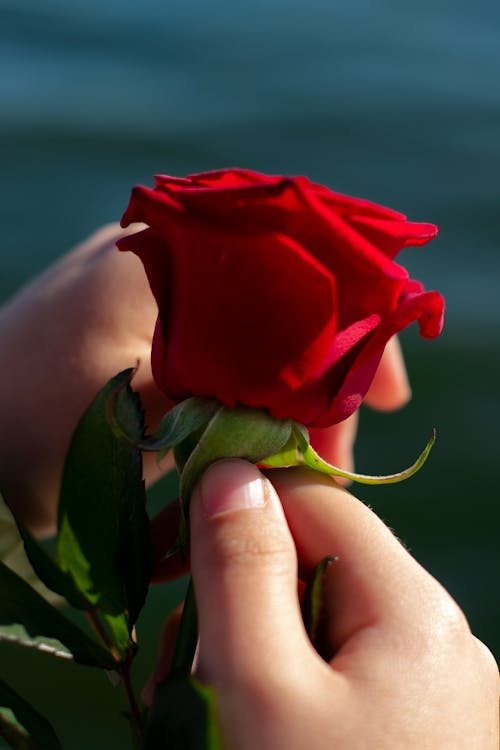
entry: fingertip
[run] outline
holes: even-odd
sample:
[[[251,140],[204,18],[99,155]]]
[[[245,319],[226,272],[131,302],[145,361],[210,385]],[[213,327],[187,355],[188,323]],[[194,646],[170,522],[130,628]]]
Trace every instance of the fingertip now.
[[[179,551],[174,554],[169,554],[176,544],[178,537],[180,513],[180,505],[178,501],[173,501],[164,507],[150,522],[153,559],[153,567],[151,579],[152,584],[162,583],[185,575],[188,571],[189,565],[188,561]]]
[[[152,674],[148,679],[141,692],[141,696],[144,703],[149,707],[152,703],[156,685],[166,677],[171,663],[182,614],[183,604],[181,603],[169,614],[163,624],[159,642],[158,653],[156,664]]]
[[[309,428],[311,443],[315,451],[326,461],[346,471],[352,472],[354,469],[354,452],[353,452],[358,422],[358,412],[354,412],[350,417],[343,421],[328,428]],[[339,483],[344,485],[348,484],[347,480],[339,479]]]
[[[193,494],[193,500],[207,518],[212,518],[235,511],[250,510],[264,507],[267,501],[264,478],[255,465],[239,459],[226,459],[212,464],[207,470],[198,484]]]
[[[404,359],[398,337],[394,336],[388,342],[373,381],[365,397],[365,403],[372,408],[381,411],[392,411],[401,408],[409,402],[412,394]]]

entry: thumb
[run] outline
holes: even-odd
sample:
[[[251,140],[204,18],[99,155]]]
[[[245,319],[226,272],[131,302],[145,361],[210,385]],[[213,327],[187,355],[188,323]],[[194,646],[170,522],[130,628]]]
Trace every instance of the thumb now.
[[[214,683],[259,682],[275,673],[277,660],[280,666],[296,663],[298,651],[307,649],[307,638],[303,628],[297,594],[297,561],[294,544],[277,494],[271,484],[254,465],[238,459],[219,461],[209,468],[193,492],[190,511],[191,545],[191,565],[199,618],[200,645],[199,654],[199,671],[203,679]]]

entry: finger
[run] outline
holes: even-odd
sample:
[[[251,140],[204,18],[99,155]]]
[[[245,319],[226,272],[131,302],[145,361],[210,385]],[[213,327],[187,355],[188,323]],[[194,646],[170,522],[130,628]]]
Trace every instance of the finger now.
[[[168,672],[174,651],[176,639],[182,614],[183,605],[182,603],[169,614],[163,625],[160,638],[157,660],[154,670],[144,687],[141,693],[141,697],[146,705],[150,706],[152,702],[155,688],[157,683],[164,679]]]
[[[365,398],[365,403],[372,408],[383,411],[391,411],[402,407],[411,399],[411,390],[398,337],[394,336],[387,344],[374,378]]]
[[[318,478],[310,472],[299,470],[278,470],[267,472],[281,499],[290,530],[295,541],[301,565],[307,573],[320,559],[333,554],[339,558],[329,573],[327,598],[332,606],[328,628],[328,633],[332,649],[336,651],[357,633],[367,628],[382,627],[388,639],[391,632],[398,638],[418,630],[418,623],[436,620],[438,613],[443,611],[458,612],[456,605],[444,590],[407,552],[384,523],[367,507],[344,490],[334,486],[327,478]]]
[[[187,573],[189,568],[188,560],[178,552],[169,557],[164,559],[167,554],[172,548],[177,540],[178,536],[180,513],[179,501],[175,501],[164,507],[151,521],[151,531],[153,554],[153,569],[151,583],[162,583],[179,577]]]
[[[174,459],[172,454],[170,453],[160,462],[158,462],[156,453],[150,452],[142,452],[143,464],[143,476],[147,487],[149,487],[174,468]],[[169,410],[165,409],[165,413]]]
[[[353,471],[354,467],[354,460],[353,451],[358,422],[358,412],[356,412],[345,420],[328,428],[310,428],[309,430],[312,446],[320,456],[328,462],[347,471]],[[348,484],[344,481],[341,481],[342,484]]]
[[[275,665],[280,664],[280,679],[286,679],[287,668],[295,669],[305,648],[309,648],[303,627],[297,595],[297,563],[294,547],[279,500],[271,485],[253,465],[239,460],[229,460],[214,464],[209,468],[194,492],[191,505],[191,564],[199,616],[200,647],[199,670],[203,678],[213,683],[240,683],[261,685],[275,680]]]

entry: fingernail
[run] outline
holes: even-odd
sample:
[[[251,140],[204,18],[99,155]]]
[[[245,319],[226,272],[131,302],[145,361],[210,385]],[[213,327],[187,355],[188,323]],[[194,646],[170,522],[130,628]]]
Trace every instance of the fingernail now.
[[[207,516],[212,517],[234,511],[263,507],[266,502],[265,487],[263,477],[255,466],[245,461],[237,459],[231,459],[218,462],[210,466],[202,478],[200,485],[195,492],[200,492],[203,510]]]

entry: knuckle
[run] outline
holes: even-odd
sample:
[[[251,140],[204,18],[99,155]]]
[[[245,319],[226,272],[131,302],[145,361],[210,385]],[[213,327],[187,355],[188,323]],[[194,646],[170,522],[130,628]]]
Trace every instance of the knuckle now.
[[[443,592],[436,604],[435,609],[437,626],[442,634],[453,640],[456,638],[461,639],[470,636],[470,630],[468,622],[463,612],[459,606],[451,596],[447,592]]]
[[[443,589],[435,597],[432,609],[432,627],[429,629],[428,636],[434,645],[441,644],[441,648],[447,647],[453,651],[460,651],[471,637],[471,631],[467,620],[462,610],[452,597]]]
[[[477,663],[485,679],[492,688],[496,691],[497,695],[500,693],[500,680],[499,667],[492,653],[484,643],[475,637],[473,637],[473,641],[474,645]]]
[[[440,659],[445,654],[450,655],[462,652],[471,637],[470,629],[464,614],[458,605],[444,589],[433,587],[432,593],[427,590],[422,597],[418,611],[413,610],[411,619],[407,623],[412,634],[411,643],[411,651],[420,659],[427,657],[432,660],[438,655]]]
[[[241,570],[262,570],[271,571],[276,574],[283,573],[289,573],[294,564],[294,559],[290,546],[279,531],[264,528],[255,533],[227,533],[227,529],[223,529],[223,533],[217,535],[212,552],[216,558],[215,562],[223,568],[229,568],[233,571]]]

